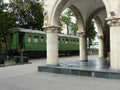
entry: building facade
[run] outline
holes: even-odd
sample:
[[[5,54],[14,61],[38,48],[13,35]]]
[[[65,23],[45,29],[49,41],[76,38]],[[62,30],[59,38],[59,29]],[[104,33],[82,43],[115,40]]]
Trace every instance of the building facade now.
[[[46,31],[47,37],[47,64],[50,65],[57,65],[59,64],[58,55],[58,42],[57,44],[58,37],[58,33],[61,28],[59,25],[59,18],[63,10],[64,10],[67,8],[71,9],[75,15],[75,16],[77,20],[78,29],[77,34],[78,34],[80,43],[79,42],[80,50],[80,60],[81,62],[85,62],[88,60],[87,55],[87,41],[86,34],[89,33],[88,26],[91,20],[94,19],[97,25],[98,29],[99,50],[99,58],[105,58],[105,57],[109,51],[110,53],[110,68],[115,69],[120,69],[120,55],[119,57],[120,51],[119,47],[120,45],[120,0],[51,0],[44,0],[45,5],[44,6],[44,29]]]

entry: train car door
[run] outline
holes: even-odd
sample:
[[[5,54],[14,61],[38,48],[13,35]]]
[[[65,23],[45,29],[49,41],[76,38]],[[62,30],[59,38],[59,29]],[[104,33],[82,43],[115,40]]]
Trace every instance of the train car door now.
[[[23,49],[24,39],[24,35],[25,33],[24,32],[20,32],[19,35],[19,44],[20,50]]]

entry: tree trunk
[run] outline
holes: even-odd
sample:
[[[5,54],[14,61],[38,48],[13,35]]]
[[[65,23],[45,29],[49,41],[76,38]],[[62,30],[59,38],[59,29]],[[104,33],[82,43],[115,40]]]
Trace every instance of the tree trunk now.
[[[66,23],[67,27],[67,34],[69,34],[69,25],[67,24]]]

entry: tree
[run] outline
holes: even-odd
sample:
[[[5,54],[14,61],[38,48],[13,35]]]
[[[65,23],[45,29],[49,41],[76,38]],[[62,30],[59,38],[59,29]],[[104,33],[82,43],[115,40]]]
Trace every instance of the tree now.
[[[70,9],[66,9],[68,10],[64,10],[66,11],[61,15],[60,20],[61,26],[63,21],[67,26],[67,30],[68,30],[68,26],[70,26],[72,31],[74,32],[74,36],[75,35],[77,30],[78,30],[78,27],[76,22],[72,22],[72,18],[76,16],[74,14]],[[92,43],[95,38],[97,32],[95,31],[94,22],[95,21],[91,21],[89,24],[88,28],[89,26],[89,29],[87,35],[88,40],[89,38],[89,48],[91,44],[92,46]]]
[[[69,27],[73,26],[73,22],[71,22],[73,16],[74,16],[73,12],[69,9],[65,9],[67,10],[61,15],[60,19],[60,23],[62,26],[62,22],[66,24],[67,25],[67,34],[69,34],[69,28],[68,27],[71,26]]]
[[[36,28],[40,30],[42,30],[43,22],[43,3],[39,2],[35,2],[34,0],[22,0],[24,1],[20,0],[11,0],[10,6],[9,7],[14,14],[15,14],[17,19],[16,24],[17,27],[25,28],[29,28],[32,27],[33,29],[37,29]]]
[[[77,23],[74,23],[72,21],[70,27],[71,25],[71,31],[72,31],[75,36],[78,29]]]
[[[12,12],[8,11],[8,7],[7,9],[8,6],[9,5],[2,2],[0,2],[0,41],[4,42],[6,47],[5,50],[6,48],[5,52],[7,49],[7,38],[8,30],[13,27],[14,27],[15,23],[15,19],[16,21],[14,14]]]
[[[87,36],[89,43],[89,49],[91,44],[92,45],[93,40],[94,40],[97,33],[95,30],[94,23],[94,21],[91,21],[89,25],[89,27],[88,31]]]

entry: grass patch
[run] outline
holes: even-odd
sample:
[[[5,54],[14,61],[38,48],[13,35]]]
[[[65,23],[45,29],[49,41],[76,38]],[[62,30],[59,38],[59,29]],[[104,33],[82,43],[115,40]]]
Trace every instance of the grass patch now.
[[[96,49],[94,50],[88,50],[88,54],[91,55],[98,55],[98,50]]]
[[[6,60],[5,63],[5,65],[12,65],[17,63],[13,60]]]

